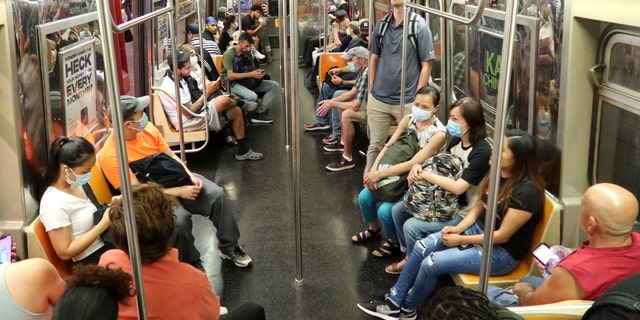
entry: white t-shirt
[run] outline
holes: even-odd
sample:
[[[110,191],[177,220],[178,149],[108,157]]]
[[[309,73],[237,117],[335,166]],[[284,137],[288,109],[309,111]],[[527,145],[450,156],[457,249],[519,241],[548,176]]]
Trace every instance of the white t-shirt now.
[[[47,232],[64,227],[71,226],[72,230],[72,239],[76,239],[90,230],[94,227],[93,220],[93,214],[97,209],[89,199],[83,199],[57,189],[54,187],[48,187],[45,192],[40,202],[40,219],[44,226]],[[103,246],[102,240],[98,237],[88,248],[72,259],[74,261],[82,260]]]
[[[172,96],[168,97],[164,94],[160,94],[161,104],[174,128],[178,128],[178,113],[175,104],[175,85],[173,80],[169,76],[165,76],[160,88]],[[221,127],[218,114],[216,110],[214,101],[212,100],[207,102],[206,107],[208,111],[208,115],[207,117],[209,130],[218,131],[222,128]],[[205,121],[201,118],[193,117],[188,119],[183,112],[182,118],[183,122],[183,130],[186,132],[204,129],[205,127]],[[186,81],[181,78],[179,87],[180,93],[180,98],[182,105],[185,105],[191,103],[191,96]]]

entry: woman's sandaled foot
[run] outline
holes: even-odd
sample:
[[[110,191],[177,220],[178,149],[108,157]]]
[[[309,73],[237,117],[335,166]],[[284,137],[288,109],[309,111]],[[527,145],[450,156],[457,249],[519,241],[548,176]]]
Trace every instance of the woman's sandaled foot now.
[[[353,235],[351,239],[355,243],[363,243],[368,241],[381,235],[381,229],[375,230],[368,228]]]
[[[388,240],[385,240],[379,247],[372,252],[372,255],[381,258],[389,257],[396,254],[400,252],[399,244],[397,242],[393,242]]]
[[[391,264],[385,267],[385,271],[386,273],[395,275],[401,273],[407,261],[406,256],[403,260],[391,263]]]

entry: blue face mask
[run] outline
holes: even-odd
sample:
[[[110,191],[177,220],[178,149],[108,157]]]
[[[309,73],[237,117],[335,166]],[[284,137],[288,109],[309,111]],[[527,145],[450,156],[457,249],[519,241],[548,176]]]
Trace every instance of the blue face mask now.
[[[447,124],[447,130],[449,133],[450,134],[455,137],[462,137],[464,134],[465,133],[461,131],[461,125],[451,120],[449,120]]]
[[[422,121],[430,119],[432,116],[432,111],[430,111],[424,110],[414,105],[412,105],[412,113],[416,120],[417,119],[418,121]]]
[[[132,128],[138,131],[143,131],[148,123],[149,121],[148,116],[144,112],[143,115],[141,119],[137,121],[131,121],[134,122],[139,122],[139,127],[137,128]]]
[[[348,62],[348,64],[347,65],[350,71],[350,72],[355,73],[357,72],[357,70],[355,66],[354,62]]]
[[[91,178],[92,174],[92,172],[90,171],[86,173],[81,175],[77,175],[72,169],[67,170],[69,171],[65,171],[66,178],[66,182],[71,185],[76,186],[81,186],[89,182]],[[75,181],[70,179],[68,172],[70,171],[75,177]]]

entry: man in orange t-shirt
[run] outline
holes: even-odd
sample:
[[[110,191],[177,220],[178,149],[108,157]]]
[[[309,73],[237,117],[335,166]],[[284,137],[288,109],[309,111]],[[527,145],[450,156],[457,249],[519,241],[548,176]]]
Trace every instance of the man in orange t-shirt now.
[[[238,244],[240,233],[232,210],[224,190],[213,182],[200,175],[190,171],[171,150],[156,127],[149,122],[144,110],[149,104],[150,100],[148,96],[137,98],[129,96],[121,96],[121,101],[124,135],[126,141],[127,159],[129,163],[157,153],[162,152],[172,157],[182,164],[191,177],[192,184],[183,186],[163,189],[165,193],[175,196],[181,204],[173,210],[176,217],[176,236],[174,245],[179,251],[180,260],[196,266],[200,261],[200,255],[194,245],[194,239],[191,233],[192,223],[190,214],[198,214],[209,218],[215,227],[221,258],[233,261],[237,267],[247,267],[253,262]],[[111,134],[98,156],[98,161],[106,178],[116,189],[120,189],[120,183],[116,151],[115,136]],[[133,173],[129,170],[132,184],[138,183]]]

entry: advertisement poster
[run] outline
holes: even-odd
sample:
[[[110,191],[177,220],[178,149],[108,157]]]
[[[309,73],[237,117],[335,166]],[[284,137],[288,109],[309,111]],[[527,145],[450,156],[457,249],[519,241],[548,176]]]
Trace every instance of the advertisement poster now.
[[[66,47],[63,51],[59,52],[58,59],[60,64],[61,90],[62,97],[61,98],[65,116],[65,134],[68,136],[84,136],[98,125],[96,105],[96,80],[95,51],[93,38],[88,38],[72,46]]]

